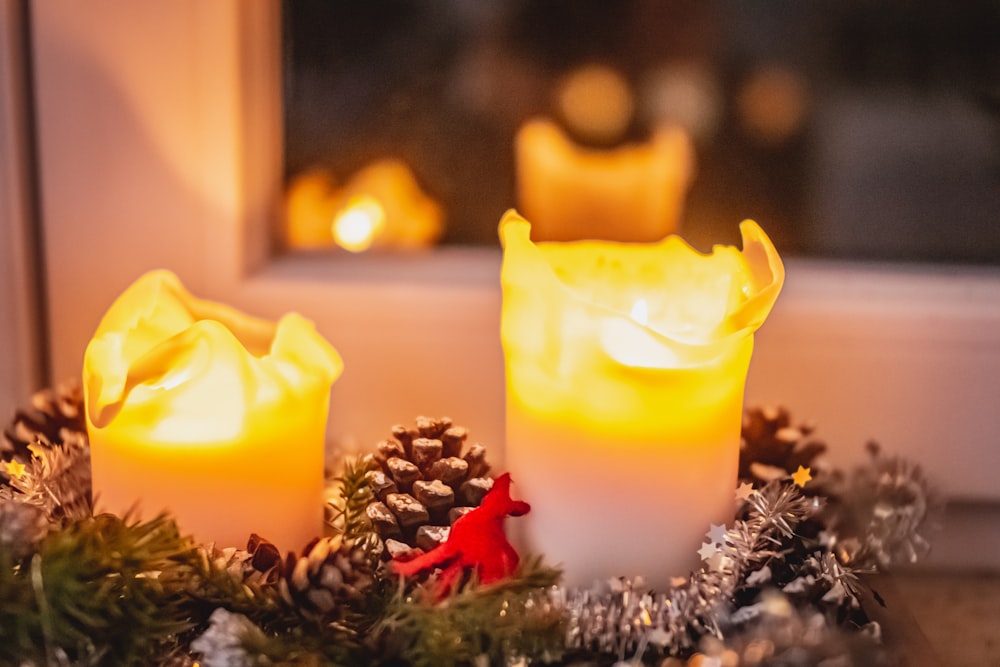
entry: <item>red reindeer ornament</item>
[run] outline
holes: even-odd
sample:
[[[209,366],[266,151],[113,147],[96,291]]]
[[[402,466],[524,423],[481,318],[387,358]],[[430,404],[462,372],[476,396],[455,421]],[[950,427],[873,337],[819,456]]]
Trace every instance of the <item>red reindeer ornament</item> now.
[[[503,528],[504,521],[507,516],[520,516],[530,511],[530,504],[510,498],[510,473],[505,473],[495,478],[492,488],[485,496],[480,506],[460,517],[452,526],[447,540],[430,551],[407,561],[393,560],[393,571],[408,577],[433,568],[442,568],[438,583],[439,591],[442,595],[448,591],[468,568],[475,568],[480,582],[486,584],[497,581],[512,573],[518,565],[519,556],[506,537]]]

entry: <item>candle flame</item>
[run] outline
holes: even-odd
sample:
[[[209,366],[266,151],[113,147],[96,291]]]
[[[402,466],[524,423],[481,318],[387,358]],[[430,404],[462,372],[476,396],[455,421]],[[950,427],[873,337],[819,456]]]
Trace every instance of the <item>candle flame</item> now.
[[[639,298],[634,304],[630,313],[630,317],[639,324],[643,326],[648,326],[648,306],[645,298]]]
[[[333,237],[337,244],[351,252],[363,252],[371,247],[375,239],[384,226],[386,217],[384,209],[377,200],[369,196],[359,196],[351,199],[343,210],[337,214],[332,225]]]

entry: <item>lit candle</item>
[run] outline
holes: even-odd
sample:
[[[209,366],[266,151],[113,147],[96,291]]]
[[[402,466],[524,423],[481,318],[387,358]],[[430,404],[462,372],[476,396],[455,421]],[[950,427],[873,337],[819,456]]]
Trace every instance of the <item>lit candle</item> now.
[[[287,247],[293,249],[313,249],[328,248],[334,243],[331,231],[331,222],[334,218],[337,202],[334,196],[336,185],[333,175],[323,168],[317,167],[298,174],[291,179],[287,187],[284,200],[284,218],[283,222],[284,240]]]
[[[676,230],[691,171],[692,151],[687,135],[679,128],[659,128],[648,143],[628,145],[606,150],[589,149],[575,145],[552,121],[534,120],[523,125],[516,138],[516,157],[518,206],[533,223],[532,233],[535,240],[552,241],[591,239],[643,242],[659,240]]]
[[[338,246],[352,252],[362,252],[374,247],[402,250],[422,249],[433,245],[442,234],[444,217],[442,207],[423,191],[409,167],[400,160],[384,159],[372,163],[357,172],[341,187],[336,187],[333,176],[321,168],[307,171],[294,178],[289,185],[285,203],[285,241],[290,248],[308,249]]]
[[[175,517],[183,531],[220,546],[243,546],[254,531],[286,550],[298,549],[322,532],[324,449],[330,387],[342,370],[341,358],[308,321],[296,314],[286,314],[276,324],[245,315],[227,306],[191,297],[174,274],[158,270],[142,276],[115,301],[101,321],[84,354],[84,382],[87,424],[91,443],[93,490],[98,510],[147,517],[165,510]]]
[[[742,223],[743,250],[720,246],[703,256],[675,235],[650,245],[605,242],[531,243],[529,222],[509,211],[500,222],[500,235],[504,246],[502,328],[507,384],[507,468],[534,509],[524,522],[526,548],[563,564],[569,583],[580,584],[618,575],[643,576],[649,583],[665,585],[671,577],[686,575],[698,560],[697,551],[710,525],[731,520],[734,506],[744,386],[755,333],[768,314],[783,284],[784,268],[770,240],[752,220]]]
[[[334,241],[342,247],[357,252],[372,246],[396,249],[414,249],[427,248],[435,243],[443,231],[443,211],[437,202],[424,193],[410,168],[401,160],[383,159],[372,163],[355,173],[337,194],[333,230]],[[358,232],[362,229],[369,229],[367,236]]]

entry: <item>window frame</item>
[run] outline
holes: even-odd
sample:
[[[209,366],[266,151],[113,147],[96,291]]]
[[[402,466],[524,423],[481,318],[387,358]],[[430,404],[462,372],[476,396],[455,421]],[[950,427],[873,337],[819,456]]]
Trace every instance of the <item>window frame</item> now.
[[[39,290],[33,213],[30,129],[25,39],[25,8],[22,2],[7,2],[0,5],[0,379],[0,414],[11,415],[42,384],[43,330],[40,320]]]
[[[142,271],[163,266],[177,272],[191,290],[270,318],[295,309],[310,317],[345,357],[346,373],[334,386],[330,438],[344,447],[372,445],[394,424],[422,414],[450,414],[502,458],[504,381],[499,336],[499,249],[443,249],[404,261],[350,258],[348,262],[326,262],[322,256],[270,256],[270,223],[277,211],[281,174],[280,4],[269,0],[146,0],[102,0],[89,3],[34,3],[33,18],[43,215],[53,380],[78,373],[84,347],[108,303]],[[790,259],[784,295],[758,335],[747,391],[747,404],[785,403],[797,419],[817,422],[833,463],[846,466],[861,460],[869,438],[928,466],[951,498],[1000,501],[992,464],[999,463],[1000,412],[992,406],[1000,387],[1000,276],[998,268],[889,265]]]

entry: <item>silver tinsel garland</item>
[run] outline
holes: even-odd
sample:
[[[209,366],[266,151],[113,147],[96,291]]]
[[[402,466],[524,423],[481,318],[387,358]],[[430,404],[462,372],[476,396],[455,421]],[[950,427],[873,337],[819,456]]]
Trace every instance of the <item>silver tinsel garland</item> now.
[[[568,621],[566,647],[615,657],[630,664],[658,664],[670,656],[685,656],[697,652],[723,663],[722,653],[729,651],[729,664],[758,665],[881,665],[887,659],[879,644],[881,629],[865,617],[860,607],[864,576],[901,563],[910,563],[925,554],[930,545],[923,533],[936,504],[921,469],[901,459],[882,457],[877,446],[869,445],[870,462],[849,475],[817,470],[817,487],[825,489],[837,503],[831,509],[823,496],[808,495],[788,478],[773,480],[749,495],[735,523],[726,530],[724,542],[699,570],[667,591],[647,591],[640,580],[615,579],[600,591],[558,588],[550,594],[551,602],[564,610]],[[809,530],[796,532],[807,521],[816,524]]]

